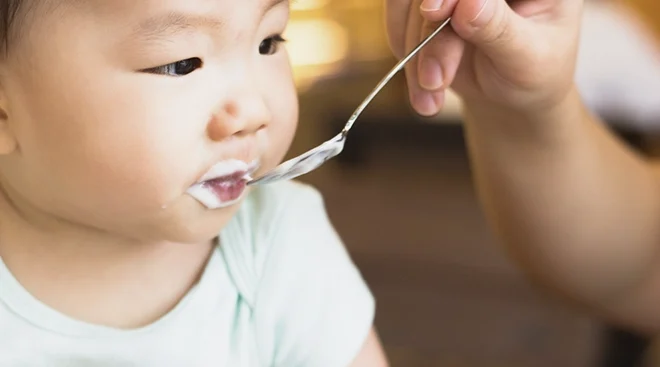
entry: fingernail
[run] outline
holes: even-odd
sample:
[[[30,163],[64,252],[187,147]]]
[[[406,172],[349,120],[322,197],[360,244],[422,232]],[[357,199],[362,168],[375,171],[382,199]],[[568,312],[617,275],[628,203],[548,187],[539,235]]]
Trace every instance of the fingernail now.
[[[421,11],[436,11],[440,9],[443,3],[443,0],[424,0],[420,6]]]
[[[486,24],[493,16],[495,11],[495,6],[491,5],[491,0],[480,0],[481,4],[477,13],[470,22],[474,26],[482,26]]]
[[[442,69],[438,61],[430,57],[426,57],[422,58],[419,73],[419,82],[421,87],[429,91],[434,91],[439,89],[443,87],[444,81],[443,76]]]

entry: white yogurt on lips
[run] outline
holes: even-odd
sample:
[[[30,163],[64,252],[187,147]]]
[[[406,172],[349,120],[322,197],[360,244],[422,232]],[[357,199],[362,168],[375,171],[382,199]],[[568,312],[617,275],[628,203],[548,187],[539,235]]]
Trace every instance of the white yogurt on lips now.
[[[246,188],[246,183],[251,180],[250,176],[259,166],[258,161],[254,161],[249,164],[243,161],[235,159],[229,159],[217,163],[208,170],[197,183],[193,184],[187,191],[188,194],[209,209],[216,209],[230,206],[240,201]]]

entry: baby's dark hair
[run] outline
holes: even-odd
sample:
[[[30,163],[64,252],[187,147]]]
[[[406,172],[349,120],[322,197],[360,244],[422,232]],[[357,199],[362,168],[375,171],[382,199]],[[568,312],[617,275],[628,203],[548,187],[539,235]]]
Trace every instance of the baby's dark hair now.
[[[1,55],[6,55],[13,40],[14,36],[13,29],[16,19],[15,19],[24,0],[0,0],[0,35]]]

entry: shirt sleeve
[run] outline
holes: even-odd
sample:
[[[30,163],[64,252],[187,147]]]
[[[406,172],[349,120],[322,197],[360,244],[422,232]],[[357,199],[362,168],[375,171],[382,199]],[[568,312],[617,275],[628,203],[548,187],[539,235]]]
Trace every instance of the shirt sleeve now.
[[[265,257],[255,300],[255,324],[257,328],[258,344],[271,346],[272,367],[347,367],[357,357],[373,324],[375,309],[375,302],[366,284],[329,220],[321,195],[312,187],[296,184],[294,192],[280,203],[280,211],[268,238],[269,244]]]

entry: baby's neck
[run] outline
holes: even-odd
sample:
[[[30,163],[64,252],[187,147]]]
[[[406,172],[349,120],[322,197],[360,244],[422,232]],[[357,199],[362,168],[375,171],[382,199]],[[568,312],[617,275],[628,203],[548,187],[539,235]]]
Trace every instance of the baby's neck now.
[[[212,251],[213,243],[198,244],[160,243],[145,243],[109,236],[104,233],[76,227],[63,223],[59,228],[35,226],[26,216],[20,215],[0,197],[0,256],[8,268],[25,289],[42,302],[60,312],[81,321],[118,328],[130,329],[146,325],[155,321],[174,307],[198,280]]]

